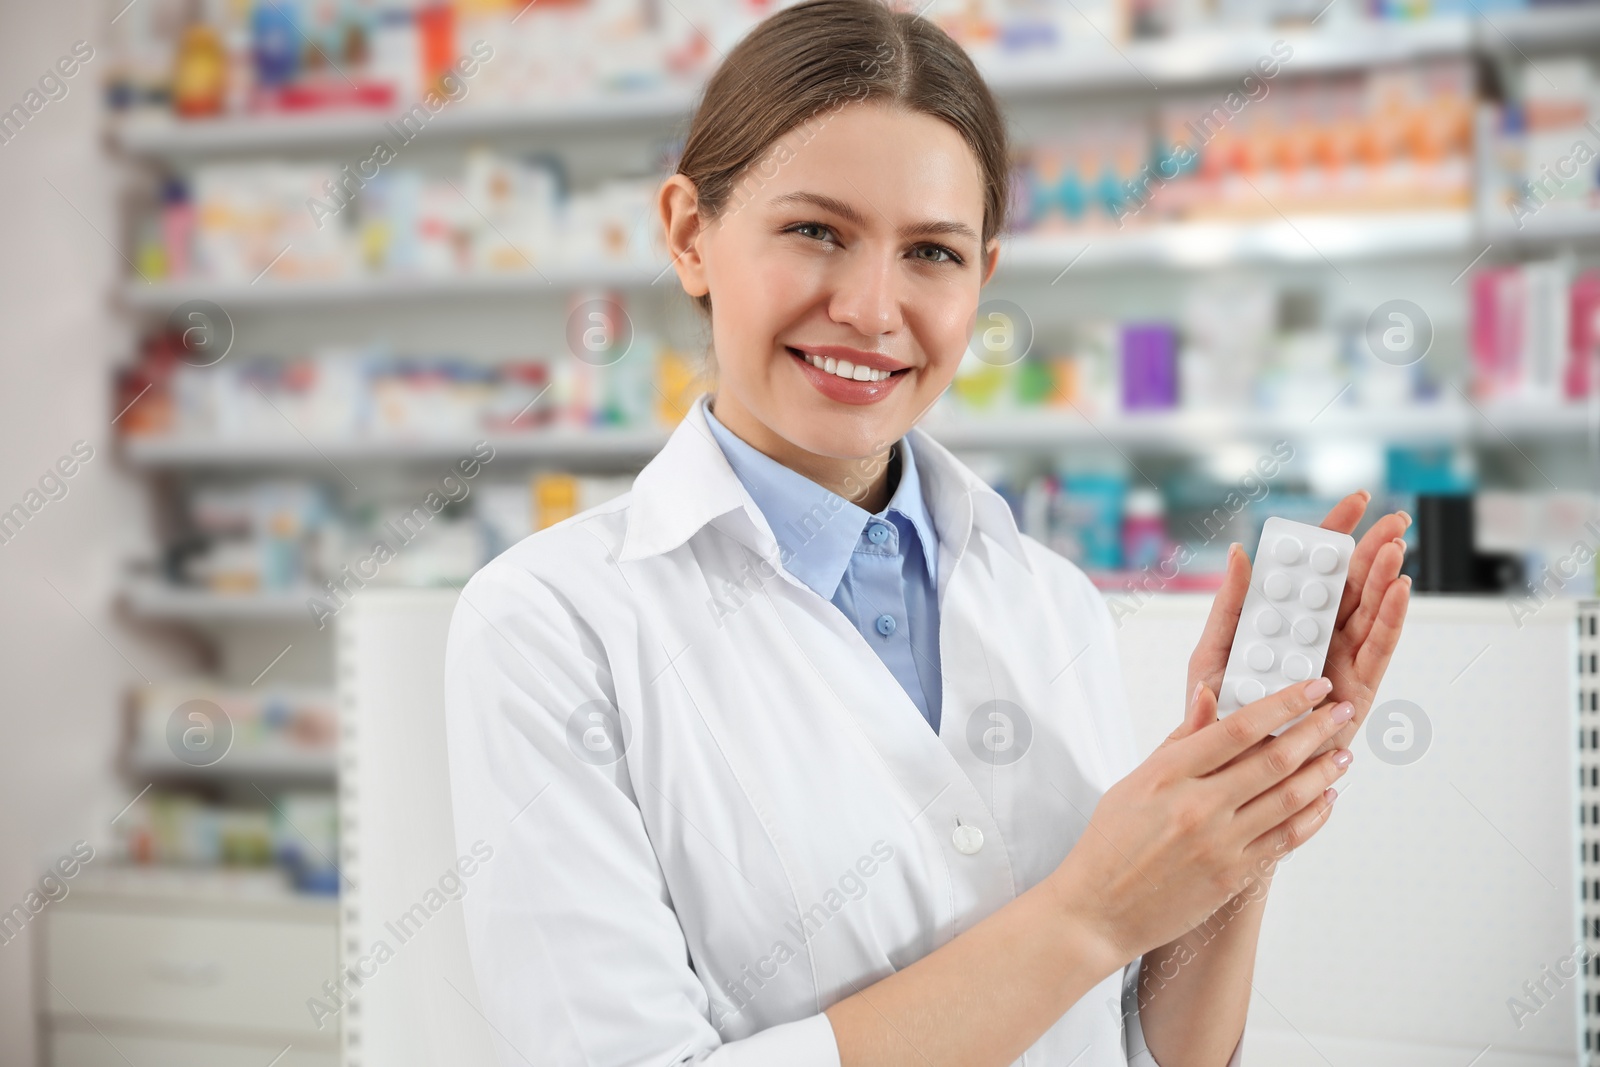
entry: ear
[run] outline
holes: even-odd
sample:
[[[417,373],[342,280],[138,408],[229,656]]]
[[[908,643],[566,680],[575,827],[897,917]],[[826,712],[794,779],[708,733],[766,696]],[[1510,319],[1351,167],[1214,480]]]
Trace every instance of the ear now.
[[[657,208],[672,264],[686,293],[693,297],[707,294],[709,290],[699,238],[705,233],[704,221],[699,210],[697,188],[687,176],[677,172],[664,181],[657,194]]]
[[[991,238],[986,248],[986,270],[980,283],[980,287],[987,284],[994,273],[1000,254],[1000,242],[998,238]]]

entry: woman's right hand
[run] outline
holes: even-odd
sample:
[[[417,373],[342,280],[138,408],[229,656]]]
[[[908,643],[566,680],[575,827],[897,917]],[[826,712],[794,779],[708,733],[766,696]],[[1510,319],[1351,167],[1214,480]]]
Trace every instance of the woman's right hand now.
[[[1192,930],[1260,874],[1308,839],[1324,824],[1333,797],[1328,785],[1345,772],[1338,761],[1347,749],[1333,749],[1308,762],[1308,757],[1350,719],[1354,707],[1347,701],[1321,708],[1275,738],[1270,733],[1315,706],[1332,688],[1329,679],[1320,678],[1286,687],[1225,716],[1190,735],[1167,743],[1102,795],[1077,843],[1050,877],[1062,900],[1085,920],[1113,957],[1125,963]]]

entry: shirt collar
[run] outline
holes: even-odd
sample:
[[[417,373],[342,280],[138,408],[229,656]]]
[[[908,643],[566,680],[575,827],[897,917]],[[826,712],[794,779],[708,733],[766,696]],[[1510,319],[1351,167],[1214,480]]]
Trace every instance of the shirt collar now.
[[[734,470],[769,523],[786,558],[788,570],[825,599],[832,599],[857,547],[870,515],[866,510],[756,449],[722,424],[712,410],[712,397],[708,397],[704,410],[708,424]],[[910,522],[923,548],[923,565],[932,579],[937,579],[937,543],[923,497],[912,448],[904,438],[897,446],[901,458],[898,484],[879,518],[894,510]]]
[[[770,561],[780,561],[780,550],[769,523],[713,435],[706,410],[708,394],[698,395],[661,450],[641,470],[631,489],[627,527],[618,557],[621,563],[675,550],[708,524],[718,528]],[[916,457],[918,480],[939,545],[961,557],[974,528],[1000,543],[1031,574],[1032,568],[1007,500],[922,429],[914,426],[905,434]]]

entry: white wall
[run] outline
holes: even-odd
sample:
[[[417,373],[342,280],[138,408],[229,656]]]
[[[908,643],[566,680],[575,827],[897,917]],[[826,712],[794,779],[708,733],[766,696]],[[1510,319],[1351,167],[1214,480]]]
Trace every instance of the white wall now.
[[[1547,1001],[1531,1017],[1512,1014],[1507,999],[1529,1000],[1522,983],[1539,980],[1546,965],[1559,971],[1580,939],[1575,729],[1574,601],[1554,601],[1517,626],[1506,598],[1414,596],[1399,645],[1374,702],[1374,715],[1393,699],[1417,704],[1432,726],[1413,763],[1383,760],[1365,726],[1350,745],[1355,761],[1334,787],[1342,794],[1323,829],[1282,864],[1267,901],[1241,1062],[1256,1067],[1570,1067],[1579,1062],[1582,977],[1546,989]],[[1212,597],[1182,594],[1152,600],[1124,620],[1117,639],[1140,752],[1152,750],[1180,721],[1187,659],[1199,637]]]
[[[77,40],[87,40],[97,52],[60,100],[47,102],[18,135],[0,146],[0,511],[18,502],[78,439],[91,444],[95,457],[68,482],[67,496],[46,504],[0,552],[0,905],[1,911],[21,902],[51,862],[80,837],[100,848],[108,841],[109,821],[134,795],[111,771],[120,725],[119,699],[127,686],[166,675],[160,648],[117,621],[111,606],[118,550],[126,536],[146,536],[143,498],[116,469],[108,370],[120,331],[107,295],[121,262],[108,241],[122,242],[115,218],[110,169],[100,150],[100,82],[109,58],[109,11],[81,0],[46,3],[0,0],[0,109],[10,109]],[[0,948],[0,1062],[35,1063],[34,922],[23,936]]]

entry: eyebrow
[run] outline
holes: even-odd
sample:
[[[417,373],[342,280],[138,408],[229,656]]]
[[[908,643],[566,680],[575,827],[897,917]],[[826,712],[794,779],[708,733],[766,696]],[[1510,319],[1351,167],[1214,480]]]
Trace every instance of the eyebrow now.
[[[866,226],[866,219],[855,207],[837,198],[817,193],[801,191],[774,196],[769,204],[775,207],[803,204],[807,204],[835,214],[857,226]],[[920,237],[959,236],[977,242],[981,238],[972,228],[964,223],[952,220],[927,220],[900,227],[899,236],[907,239]]]

